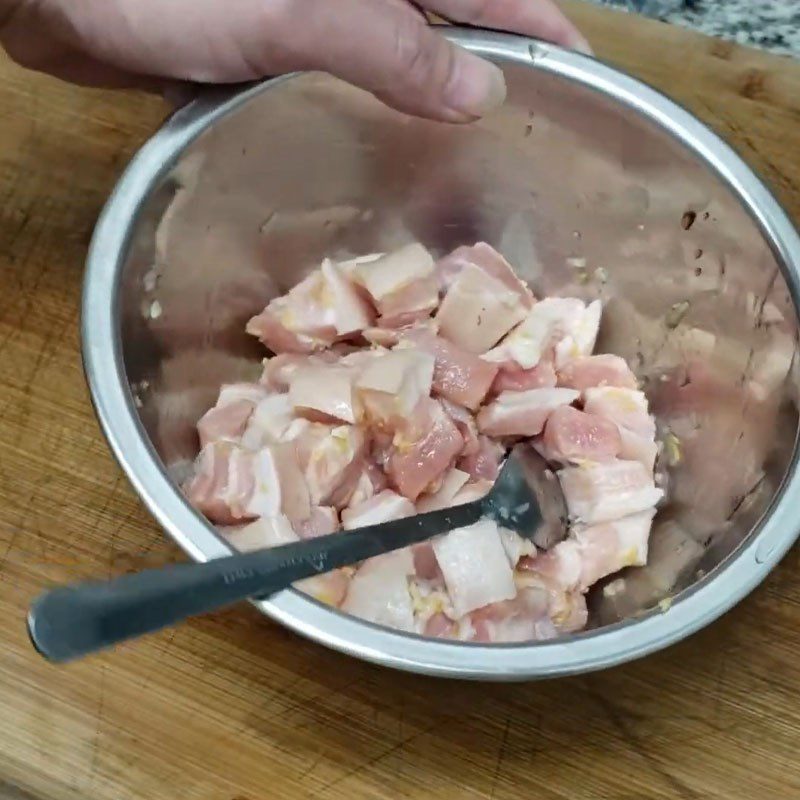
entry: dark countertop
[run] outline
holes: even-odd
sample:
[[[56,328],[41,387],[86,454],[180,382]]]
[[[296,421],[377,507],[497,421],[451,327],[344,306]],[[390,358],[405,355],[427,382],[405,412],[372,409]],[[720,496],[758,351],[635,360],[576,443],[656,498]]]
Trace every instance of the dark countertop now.
[[[598,5],[606,5],[639,12],[664,21],[689,27],[710,35],[761,48],[777,54],[800,56],[800,2],[796,0],[586,0]]]

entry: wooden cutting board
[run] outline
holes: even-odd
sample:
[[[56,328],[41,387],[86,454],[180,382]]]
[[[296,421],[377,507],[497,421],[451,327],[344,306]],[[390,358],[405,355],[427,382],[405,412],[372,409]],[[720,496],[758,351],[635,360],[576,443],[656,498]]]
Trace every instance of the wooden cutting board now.
[[[152,97],[80,91],[0,62],[0,798],[190,800],[463,798],[583,800],[657,800],[800,796],[800,549],[795,548],[761,588],[717,624],[666,652],[601,674],[526,685],[477,685],[422,678],[371,667],[302,640],[242,606],[78,664],[56,669],[38,658],[27,642],[24,621],[28,601],[45,585],[93,575],[110,575],[180,557],[148,516],[112,459],[94,421],[81,371],[78,341],[80,285],[85,252],[96,216],[124,163],[164,116],[164,107]],[[795,219],[800,219],[800,65],[665,26],[579,4],[568,5],[602,56],[668,92],[713,126],[768,180]]]

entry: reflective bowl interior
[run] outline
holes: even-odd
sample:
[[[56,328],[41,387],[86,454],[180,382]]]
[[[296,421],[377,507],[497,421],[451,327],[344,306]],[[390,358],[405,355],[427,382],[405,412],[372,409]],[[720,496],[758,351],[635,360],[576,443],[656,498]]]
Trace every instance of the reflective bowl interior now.
[[[729,559],[768,509],[791,463],[797,429],[795,354],[797,318],[781,265],[753,218],[727,184],[684,143],[629,105],[566,78],[509,61],[505,64],[510,96],[504,108],[478,124],[459,128],[410,118],[386,108],[366,94],[324,75],[310,74],[278,81],[219,119],[182,152],[150,194],[132,226],[118,296],[123,362],[144,430],[168,471],[178,480],[199,448],[194,423],[214,401],[220,383],[257,375],[263,352],[243,331],[246,319],[328,257],[352,256],[418,240],[439,255],[462,243],[484,240],[498,248],[540,295],[555,294],[603,298],[605,310],[598,349],[628,358],[642,382],[669,444],[661,461],[667,472],[669,501],[656,519],[649,563],[595,589],[590,598],[592,627],[625,619],[672,597]]]

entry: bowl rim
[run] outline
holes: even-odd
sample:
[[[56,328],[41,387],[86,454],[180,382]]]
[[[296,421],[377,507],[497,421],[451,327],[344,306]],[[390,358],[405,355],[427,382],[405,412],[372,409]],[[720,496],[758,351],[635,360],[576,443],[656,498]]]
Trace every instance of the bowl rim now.
[[[485,680],[520,680],[583,673],[619,664],[664,648],[706,626],[752,591],[791,547],[800,532],[793,510],[800,500],[797,440],[791,463],[769,510],[744,542],[715,569],[680,594],[671,605],[610,626],[549,641],[524,644],[491,645],[435,640],[387,629],[342,613],[290,589],[267,600],[252,601],[263,613],[297,633],[333,649],[381,665],[430,675]],[[118,309],[122,267],[129,247],[132,226],[152,188],[167,174],[183,151],[211,125],[269,89],[295,76],[289,75],[242,87],[208,89],[189,105],[172,115],[132,159],[100,215],[87,256],[81,323],[83,365],[94,409],[112,452],[141,499],[164,530],[192,559],[203,561],[231,554],[232,550],[205,519],[191,507],[169,477],[140,422],[124,369]],[[720,177],[747,210],[772,249],[784,275],[795,308],[800,314],[800,237],[784,210],[756,175],[728,145],[684,108],[649,86],[593,58],[521,36],[454,27],[441,29],[446,38],[481,56],[541,70],[612,98],[672,134]]]

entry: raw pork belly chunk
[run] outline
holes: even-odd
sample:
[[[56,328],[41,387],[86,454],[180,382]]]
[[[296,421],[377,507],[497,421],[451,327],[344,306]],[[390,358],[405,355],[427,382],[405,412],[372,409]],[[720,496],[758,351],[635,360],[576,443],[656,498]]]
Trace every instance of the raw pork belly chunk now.
[[[656,428],[646,398],[626,361],[613,354],[593,354],[603,311],[601,302],[567,297],[537,298],[500,253],[481,241],[437,259],[421,244],[413,242],[394,251],[338,260],[328,258],[290,291],[271,300],[245,327],[270,350],[258,382],[222,385],[217,401],[197,423],[200,451],[183,492],[238,551],[252,551],[394,520],[477,500],[490,491],[511,445],[521,442],[538,450],[558,476],[571,518],[566,536],[546,552],[489,518],[424,543],[296,583],[299,590],[370,622],[425,636],[491,643],[548,639],[583,628],[587,621],[585,592],[598,581],[627,567],[646,563],[651,524],[663,492],[655,486]]]

